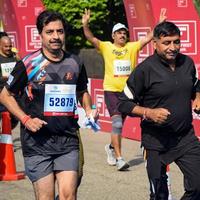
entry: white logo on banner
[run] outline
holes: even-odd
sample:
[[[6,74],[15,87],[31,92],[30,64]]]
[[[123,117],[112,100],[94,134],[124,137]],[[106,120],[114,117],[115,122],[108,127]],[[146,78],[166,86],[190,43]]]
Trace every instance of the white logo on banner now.
[[[94,92],[94,96],[97,108],[99,109],[99,116],[107,118],[109,118],[109,114],[107,109],[106,106],[104,99],[104,93],[103,89],[96,89],[95,87]],[[109,120],[103,119],[105,120],[100,119],[99,121],[105,122],[109,122]]]
[[[27,25],[26,27],[25,25],[25,30],[26,46],[26,50],[27,52],[31,52],[36,50],[40,48],[41,48],[41,40],[39,34],[35,25]]]
[[[9,36],[10,40],[11,39],[13,47],[19,48],[18,47],[17,34],[16,32],[7,32]]]
[[[192,20],[183,20],[177,21],[173,20],[173,21],[179,28],[181,32],[181,47],[180,52],[189,55],[197,55],[197,26],[196,21]]]
[[[186,0],[177,0],[177,7],[188,7],[188,1]]]
[[[133,18],[137,18],[137,16],[135,6],[134,4],[130,4],[129,3],[128,8],[130,12],[128,13],[130,13],[130,17]]]
[[[20,7],[27,7],[27,0],[17,0],[17,6]]]
[[[38,16],[41,12],[42,10],[43,12],[43,7],[36,7],[35,6],[34,11],[35,16]]]
[[[133,32],[135,41],[136,41],[142,38],[145,38],[149,31],[150,33],[151,29],[150,27],[133,27]],[[151,43],[149,43],[139,52],[138,63],[140,63],[141,62],[152,53],[152,48]]]

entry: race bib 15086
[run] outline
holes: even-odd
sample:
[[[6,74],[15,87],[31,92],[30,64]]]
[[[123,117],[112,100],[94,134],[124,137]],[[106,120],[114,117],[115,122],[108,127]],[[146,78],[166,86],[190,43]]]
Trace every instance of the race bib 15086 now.
[[[113,64],[114,68],[114,77],[128,77],[130,75],[131,71],[131,64],[130,60],[114,60]]]

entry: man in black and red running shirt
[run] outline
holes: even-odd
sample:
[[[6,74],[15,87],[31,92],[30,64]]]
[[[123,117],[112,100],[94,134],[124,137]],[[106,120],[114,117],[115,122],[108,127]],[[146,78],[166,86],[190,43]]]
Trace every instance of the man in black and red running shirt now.
[[[78,181],[79,159],[79,132],[77,106],[77,100],[79,100],[86,112],[88,116],[92,114],[95,119],[97,116],[97,111],[91,108],[91,99],[87,89],[88,82],[85,68],[78,58],[62,50],[65,41],[66,23],[62,16],[58,13],[53,11],[44,11],[37,17],[37,28],[42,40],[42,48],[28,55],[18,62],[9,77],[6,85],[0,95],[0,100],[5,107],[20,120],[22,124],[21,131],[21,139],[26,173],[32,182],[35,190],[36,199],[53,200],[55,191],[55,179],[57,180],[59,197],[62,199],[75,200],[76,196]],[[21,93],[23,105],[19,106],[13,97]]]

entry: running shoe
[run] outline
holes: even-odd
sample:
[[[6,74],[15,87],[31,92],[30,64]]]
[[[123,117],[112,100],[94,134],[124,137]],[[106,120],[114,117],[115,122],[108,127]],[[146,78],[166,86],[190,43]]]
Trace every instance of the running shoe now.
[[[116,161],[114,149],[109,147],[111,146],[108,144],[106,145],[105,146],[105,150],[107,154],[107,162],[108,164],[113,166],[116,165]]]
[[[121,159],[117,159],[116,164],[118,171],[122,171],[127,169],[131,166],[126,162],[125,162],[123,158],[119,158]]]

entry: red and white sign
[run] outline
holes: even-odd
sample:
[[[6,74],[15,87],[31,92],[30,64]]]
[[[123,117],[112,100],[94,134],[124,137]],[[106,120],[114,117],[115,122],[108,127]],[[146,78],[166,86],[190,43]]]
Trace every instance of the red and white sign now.
[[[142,39],[143,38],[147,36],[145,35],[149,34],[147,33],[151,31],[151,27],[135,27],[134,25],[133,30],[133,34],[135,39],[136,37],[136,40]],[[153,51],[151,43],[150,43],[146,45],[139,53],[138,63],[142,62],[144,59],[153,53]]]
[[[179,8],[184,7],[188,7],[188,0],[177,0],[177,7],[181,7]]]
[[[0,11],[5,31],[8,33],[11,38],[13,42],[14,48],[15,46],[18,50],[21,57],[22,57],[29,53],[34,51],[41,47],[41,44],[39,36],[35,25],[37,16],[38,16],[41,11],[44,10],[44,7],[41,0],[27,1],[29,0],[2,0],[0,3]]]
[[[41,41],[40,36],[35,25],[27,25],[29,26],[25,26],[25,46],[26,44],[25,48],[26,52],[32,52],[40,48],[41,48]]]
[[[100,116],[99,121],[103,131],[111,132],[112,127],[110,117],[105,103],[103,87],[103,80],[99,79],[91,79],[91,94],[93,101],[94,104],[96,105],[100,112],[99,115]]]
[[[27,0],[17,0],[17,3],[18,7],[27,7]]]
[[[180,51],[185,54],[188,55],[197,55],[197,24],[195,20],[186,20],[178,21],[174,20],[173,22],[178,26],[181,32],[181,47]]]

